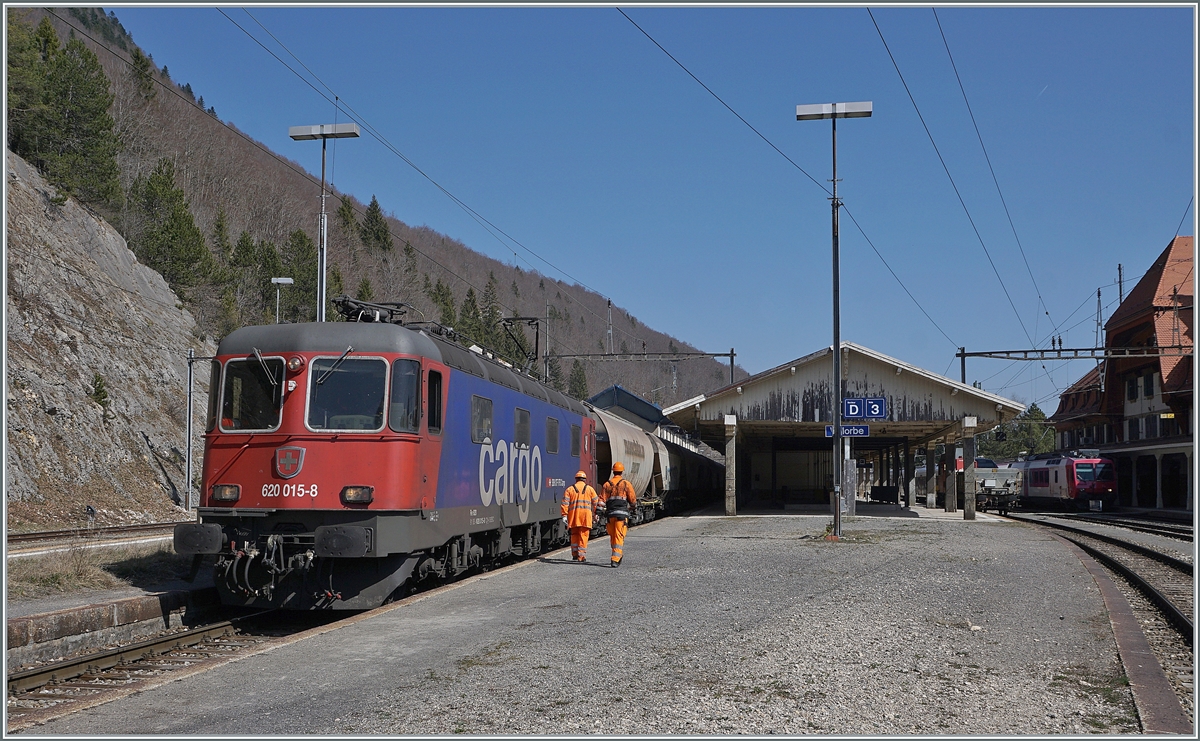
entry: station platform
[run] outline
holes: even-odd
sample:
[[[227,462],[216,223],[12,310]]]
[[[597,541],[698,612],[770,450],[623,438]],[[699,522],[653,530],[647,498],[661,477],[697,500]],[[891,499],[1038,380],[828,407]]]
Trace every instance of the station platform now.
[[[840,542],[823,538],[830,514],[725,517],[722,510],[666,518],[630,529],[621,568],[608,568],[607,537],[590,541],[587,563],[573,563],[567,549],[427,592],[360,616],[344,627],[297,637],[285,645],[32,729],[39,735],[153,734],[318,735],[372,734],[663,735],[685,734],[972,735],[1126,734],[1144,732],[1105,604],[1095,578],[1059,539],[1032,527],[982,514],[975,522],[917,507],[915,517],[880,511],[845,518]]]

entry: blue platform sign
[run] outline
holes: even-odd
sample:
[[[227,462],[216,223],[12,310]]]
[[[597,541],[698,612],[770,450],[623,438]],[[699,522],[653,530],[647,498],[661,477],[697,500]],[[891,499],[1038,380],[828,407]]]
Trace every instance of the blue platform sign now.
[[[843,398],[842,402],[843,404],[842,417],[845,419],[861,418],[865,416],[864,411],[864,399],[854,398]]]
[[[869,437],[869,425],[842,425],[842,437]],[[834,437],[834,425],[825,425],[825,437]]]
[[[887,419],[886,398],[867,398],[862,400],[865,406],[863,417],[870,419]]]

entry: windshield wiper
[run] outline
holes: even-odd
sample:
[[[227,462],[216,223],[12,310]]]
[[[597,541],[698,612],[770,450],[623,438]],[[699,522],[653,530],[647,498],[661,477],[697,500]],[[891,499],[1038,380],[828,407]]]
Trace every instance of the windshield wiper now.
[[[353,350],[352,346],[348,346],[346,350],[342,354],[321,377],[316,380],[316,385],[322,385],[325,380],[337,369],[347,356]]]
[[[257,347],[252,347],[253,353],[260,363],[264,371],[273,387],[278,386],[278,382],[274,379],[273,374],[269,369],[262,355]]]

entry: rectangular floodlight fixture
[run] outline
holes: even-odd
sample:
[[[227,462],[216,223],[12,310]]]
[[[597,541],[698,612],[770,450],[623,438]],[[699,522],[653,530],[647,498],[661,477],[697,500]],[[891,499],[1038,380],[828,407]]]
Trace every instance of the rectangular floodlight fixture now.
[[[309,140],[339,138],[350,138],[359,137],[360,133],[358,125],[354,123],[344,123],[340,124],[331,124],[289,127],[289,136],[294,140]]]
[[[292,285],[294,282],[292,278],[288,277],[271,277],[271,283],[278,285]]]
[[[850,102],[802,105],[796,105],[796,120],[810,120],[836,118],[870,117],[872,113],[872,101],[863,101],[859,102]]]

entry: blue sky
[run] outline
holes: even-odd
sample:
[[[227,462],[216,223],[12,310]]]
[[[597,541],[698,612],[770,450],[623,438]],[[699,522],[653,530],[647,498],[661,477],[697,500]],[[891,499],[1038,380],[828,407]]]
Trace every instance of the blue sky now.
[[[430,226],[500,260],[592,287],[652,327],[714,352],[736,347],[740,364],[754,374],[831,343],[830,207],[827,194],[704,89],[612,6],[543,8],[291,7],[213,7],[116,7],[117,16],[139,45],[239,129],[319,173],[319,145],[288,140],[288,126],[354,120],[370,125],[438,183],[556,268],[485,231],[426,179],[370,136],[331,148],[332,180],[365,202],[376,195],[384,209],[409,224]],[[865,7],[674,8],[621,6],[630,18],[806,173],[828,188],[831,164],[829,121],[795,122],[796,104],[871,100],[873,118],[842,121],[838,129],[839,196],[881,255],[931,318],[927,319],[847,216],[841,217],[842,337],[957,379],[956,346],[972,351],[1045,347],[1052,331],[1069,347],[1091,346],[1095,339],[1096,290],[1101,287],[1106,319],[1117,306],[1117,264],[1125,265],[1126,293],[1176,233],[1195,234],[1195,19],[1192,7],[940,7],[937,13],[1017,233],[1014,237],[930,7],[871,9],[971,215],[965,213]],[[1054,409],[1056,393],[1087,371],[1089,363],[1035,365],[971,359],[967,378],[1007,397]],[[251,39],[239,25],[302,73],[291,52],[358,114],[336,113],[333,105]]]

